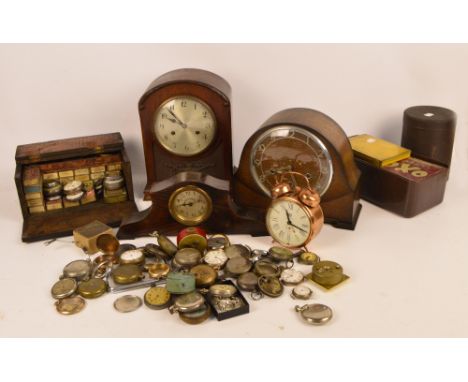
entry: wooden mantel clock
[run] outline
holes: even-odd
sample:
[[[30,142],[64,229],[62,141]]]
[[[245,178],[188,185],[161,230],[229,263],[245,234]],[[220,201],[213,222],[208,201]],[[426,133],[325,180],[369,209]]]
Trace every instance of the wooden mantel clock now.
[[[359,184],[360,172],[355,165],[353,153],[347,136],[338,124],[325,114],[311,109],[301,108],[294,108],[281,111],[270,117],[249,139],[244,147],[234,181],[234,199],[239,206],[260,212],[266,210],[271,201],[270,192],[279,173],[295,171],[305,175],[314,189],[320,194],[322,207],[326,222],[340,228],[354,229],[361,209],[359,201]],[[300,178],[291,178],[292,182],[300,183]]]
[[[131,216],[122,223],[118,233],[118,238],[130,238],[145,235],[155,230],[168,235],[174,235],[186,226],[200,226],[209,232],[238,233],[254,233],[260,229],[258,223],[242,214],[233,201],[231,195],[233,172],[232,156],[230,96],[230,86],[224,79],[213,73],[197,69],[179,69],[167,73],[156,79],[139,100],[139,109],[147,177],[147,184],[144,191],[145,200],[152,200],[152,206],[148,209]]]

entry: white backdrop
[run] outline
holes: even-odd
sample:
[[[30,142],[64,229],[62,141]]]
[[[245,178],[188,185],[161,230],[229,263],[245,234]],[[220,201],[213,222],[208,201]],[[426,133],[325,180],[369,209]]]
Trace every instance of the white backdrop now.
[[[0,125],[3,136],[1,140],[1,230],[3,239],[2,262],[0,269],[0,336],[392,336],[467,336],[468,259],[466,252],[468,169],[468,45],[277,45],[223,45],[213,44],[113,45],[0,45]],[[292,310],[294,302],[286,295],[277,300],[268,299],[252,304],[251,315],[219,323],[210,321],[195,329],[168,315],[156,321],[159,313],[144,310],[122,317],[111,309],[114,295],[90,302],[86,310],[75,317],[61,317],[54,310],[48,292],[64,264],[81,255],[72,245],[61,242],[46,248],[40,243],[25,245],[20,240],[22,218],[13,180],[15,148],[20,144],[117,131],[122,132],[131,160],[137,197],[141,197],[145,176],[137,105],[138,99],[152,80],[167,71],[183,67],[196,67],[212,71],[225,78],[232,86],[233,146],[234,164],[238,162],[243,145],[260,124],[275,112],[288,107],[310,107],[328,114],[340,124],[348,135],[366,132],[400,143],[402,112],[408,106],[430,104],[450,108],[458,113],[458,121],[451,176],[443,204],[413,219],[404,219],[364,202],[356,231],[350,232],[326,227],[313,245],[321,257],[341,262],[352,279],[335,291],[325,293],[315,288],[316,300],[329,304],[336,312],[335,320],[323,328],[311,328],[302,323]],[[239,237],[235,241],[267,248],[270,244],[268,239]],[[154,319],[158,327],[144,325]]]

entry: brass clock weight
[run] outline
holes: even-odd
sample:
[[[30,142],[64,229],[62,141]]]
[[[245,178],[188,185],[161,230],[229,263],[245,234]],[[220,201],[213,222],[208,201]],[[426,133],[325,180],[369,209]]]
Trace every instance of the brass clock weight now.
[[[147,178],[147,183],[144,192],[144,199],[152,201],[152,206],[148,209],[132,215],[123,221],[118,232],[118,238],[127,239],[146,235],[156,229],[162,234],[175,235],[186,226],[199,226],[209,233],[261,233],[265,228],[234,204],[232,193],[233,171],[231,129],[231,113],[230,86],[224,79],[213,73],[197,69],[180,69],[166,73],[152,82],[139,101],[139,110]]]

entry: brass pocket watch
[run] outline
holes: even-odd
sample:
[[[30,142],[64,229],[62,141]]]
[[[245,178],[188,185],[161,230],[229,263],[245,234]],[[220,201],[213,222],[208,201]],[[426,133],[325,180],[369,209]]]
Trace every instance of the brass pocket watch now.
[[[271,276],[260,276],[258,280],[258,287],[261,292],[266,295],[272,297],[278,297],[282,295],[284,289],[283,286],[278,278]]]
[[[106,293],[107,289],[107,283],[103,279],[99,278],[92,278],[86,281],[82,281],[79,285],[77,290],[81,297],[90,299],[99,297]]]
[[[218,275],[216,271],[211,266],[204,264],[200,264],[195,266],[190,269],[190,273],[195,276],[196,287],[201,288],[208,287],[215,283]]]
[[[86,280],[90,278],[93,268],[91,261],[87,260],[76,260],[69,263],[65,266],[63,270],[63,274],[62,278],[72,278],[78,281]]]
[[[194,311],[188,312],[179,312],[179,318],[183,321],[188,324],[194,325],[199,324],[207,320],[211,315],[211,309],[209,305],[205,303],[200,309]]]
[[[318,284],[326,289],[330,289],[348,279],[350,277],[344,274],[343,269],[341,265],[333,261],[321,261],[313,265],[312,273],[308,274],[306,278]]]
[[[201,309],[205,303],[205,299],[201,293],[195,291],[190,293],[184,294],[176,298],[173,305],[168,308],[171,314],[177,312],[184,313],[191,312]]]
[[[126,264],[133,264],[140,265],[144,264],[145,260],[145,256],[142,250],[140,249],[131,249],[133,250],[128,250],[122,253],[121,254],[119,258],[119,263],[123,265]]]
[[[78,285],[76,280],[72,278],[63,278],[55,283],[51,289],[51,294],[53,298],[57,299],[61,299],[66,298],[71,296],[76,292]]]
[[[332,319],[333,315],[332,309],[327,306],[322,304],[307,304],[303,306],[295,306],[295,309],[308,324],[315,325],[321,325],[326,323]]]
[[[194,266],[200,263],[202,256],[201,252],[197,249],[193,248],[185,248],[178,250],[174,257],[173,261],[175,262],[175,265],[184,268],[189,268]]]
[[[166,288],[161,286],[152,287],[145,293],[144,298],[144,303],[148,308],[156,310],[160,310],[169,307],[171,302],[171,294]]]
[[[134,264],[124,264],[126,265],[121,265],[112,270],[112,277],[113,281],[117,284],[124,284],[122,285],[134,283],[142,279],[143,275],[141,270],[139,266]]]
[[[254,273],[258,276],[268,276],[279,277],[281,273],[282,269],[279,265],[267,260],[258,260],[254,265]]]
[[[320,205],[320,198],[319,194],[310,188],[309,179],[302,174],[294,171],[281,174],[280,181],[271,191],[272,201],[266,213],[266,226],[269,233],[274,240],[284,247],[289,248],[296,248],[305,247],[320,231],[324,222],[324,216]],[[305,187],[293,186],[290,184],[282,181],[285,175],[297,175],[303,177],[308,185]]]
[[[237,256],[232,258],[228,260],[225,266],[224,270],[227,276],[232,277],[237,277],[244,273],[248,272],[251,268],[252,266],[252,262],[248,259],[244,257],[240,256]]]

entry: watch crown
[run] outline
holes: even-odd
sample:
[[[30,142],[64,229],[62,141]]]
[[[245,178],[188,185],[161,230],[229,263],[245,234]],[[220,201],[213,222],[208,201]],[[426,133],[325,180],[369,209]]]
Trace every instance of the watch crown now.
[[[289,193],[292,192],[292,188],[290,184],[288,183],[280,183],[271,189],[271,197],[274,199]]]
[[[312,190],[308,189],[302,189],[299,194],[299,200],[304,204],[308,206],[313,208],[317,207],[320,203],[320,197],[318,193]]]

